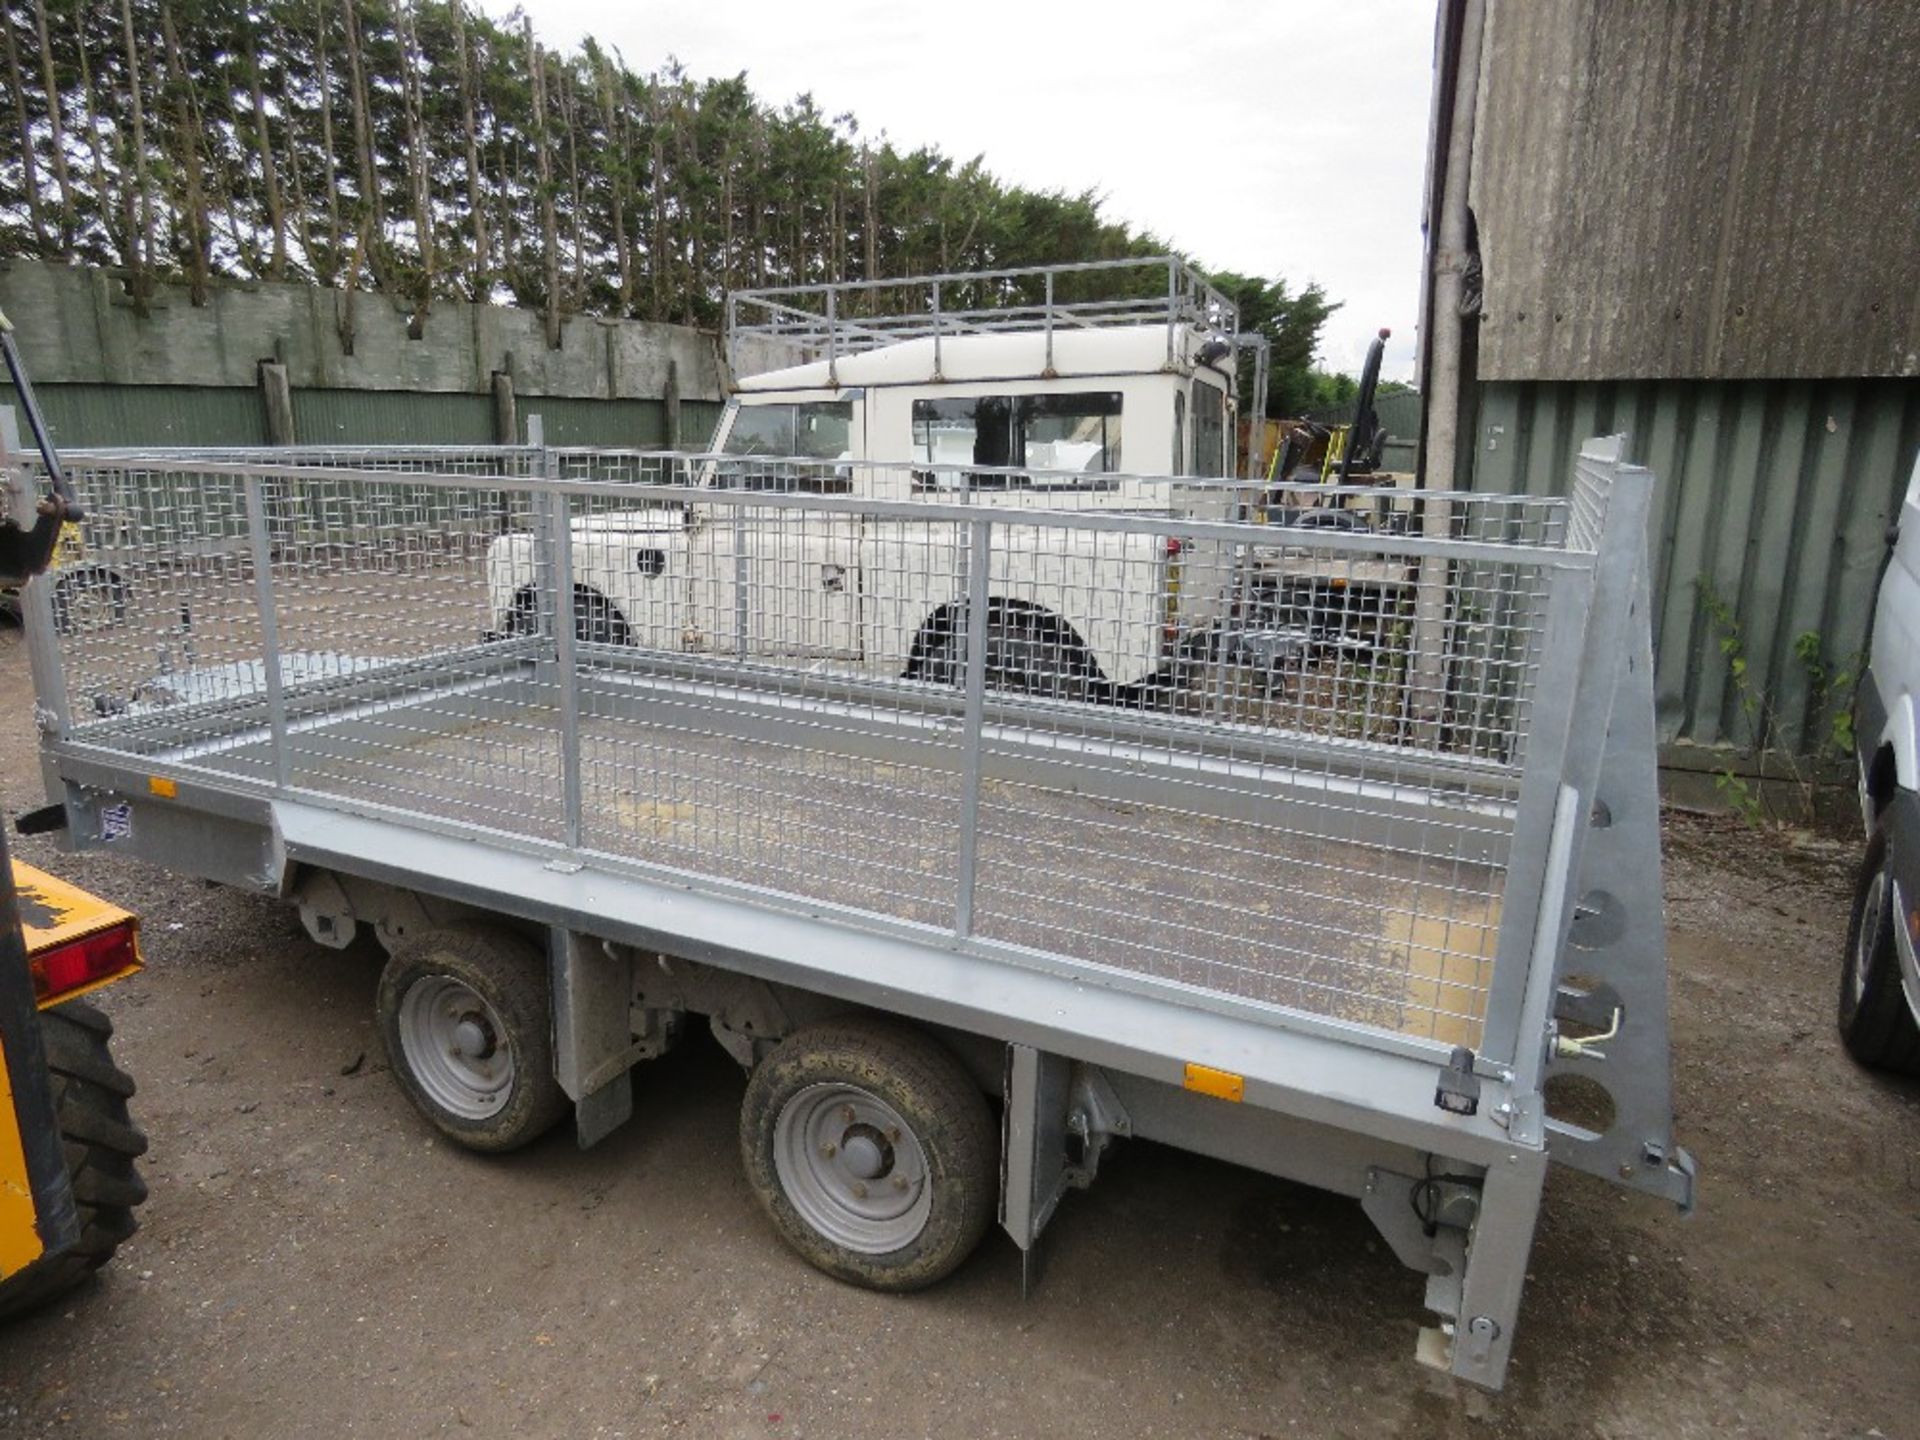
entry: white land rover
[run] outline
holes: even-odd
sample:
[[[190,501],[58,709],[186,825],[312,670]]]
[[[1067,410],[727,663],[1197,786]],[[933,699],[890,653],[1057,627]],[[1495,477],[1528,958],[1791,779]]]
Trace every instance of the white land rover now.
[[[957,680],[964,650],[964,525],[916,518],[913,507],[983,498],[1000,508],[1115,510],[1225,519],[1240,493],[1217,482],[1233,468],[1235,309],[1179,261],[1155,260],[1160,280],[1153,298],[941,309],[940,288],[1046,278],[1048,287],[1102,266],[888,283],[935,297],[904,315],[842,319],[860,285],[742,293],[733,303],[767,306],[773,323],[731,326],[733,348],[793,344],[819,357],[740,378],[712,439],[712,458],[686,471],[725,502],[577,514],[570,528],[577,636],[593,642],[798,659],[833,657],[881,673],[938,681]],[[1098,697],[1136,687],[1163,673],[1185,637],[1201,636],[1218,616],[1228,577],[1216,550],[1165,537],[1038,525],[997,536],[988,617],[988,683]],[[530,624],[538,540],[519,532],[495,540],[487,556],[490,603],[503,633]],[[840,495],[870,504],[800,510],[739,504],[739,491]],[[830,301],[793,322],[802,301]]]

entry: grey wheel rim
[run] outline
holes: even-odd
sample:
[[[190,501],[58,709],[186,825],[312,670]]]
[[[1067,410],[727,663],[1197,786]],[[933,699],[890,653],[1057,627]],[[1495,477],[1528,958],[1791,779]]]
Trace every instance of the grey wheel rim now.
[[[1875,872],[1863,901],[1849,977],[1853,1002],[1857,1006],[1864,997],[1870,971],[1885,899],[1886,871],[1884,866]]]
[[[773,1143],[775,1169],[785,1195],[804,1222],[832,1243],[861,1254],[885,1254],[904,1248],[920,1235],[928,1222],[932,1199],[925,1153],[917,1136],[894,1108],[870,1092],[851,1085],[822,1083],[806,1086],[788,1099],[775,1120]]]
[[[460,1119],[478,1121],[493,1117],[505,1107],[512,1093],[515,1070],[512,1051],[497,1013],[477,991],[451,976],[424,976],[409,987],[401,1001],[398,1028],[403,1057],[414,1080],[433,1103]]]

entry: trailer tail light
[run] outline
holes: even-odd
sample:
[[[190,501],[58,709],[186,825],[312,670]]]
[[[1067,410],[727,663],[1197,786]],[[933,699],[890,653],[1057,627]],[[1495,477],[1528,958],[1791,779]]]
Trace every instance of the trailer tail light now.
[[[130,920],[34,954],[29,961],[37,1006],[44,1008],[93,989],[141,969],[135,922]]]

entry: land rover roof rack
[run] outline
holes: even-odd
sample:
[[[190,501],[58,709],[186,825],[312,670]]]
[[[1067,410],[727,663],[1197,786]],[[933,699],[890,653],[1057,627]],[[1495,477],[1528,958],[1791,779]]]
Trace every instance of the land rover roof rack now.
[[[935,343],[965,335],[1014,331],[1045,333],[1051,362],[1051,337],[1057,330],[1165,325],[1170,363],[1181,327],[1220,332],[1233,342],[1238,336],[1238,308],[1192,266],[1177,256],[1159,255],[1115,260],[734,291],[727,301],[728,361],[736,375],[778,366],[838,358],[902,341],[932,337]]]

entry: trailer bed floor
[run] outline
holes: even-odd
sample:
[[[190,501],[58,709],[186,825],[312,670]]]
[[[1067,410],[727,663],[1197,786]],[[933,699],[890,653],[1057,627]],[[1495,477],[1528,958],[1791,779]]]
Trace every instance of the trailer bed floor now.
[[[1281,813],[1269,821],[1235,820],[987,777],[981,783],[972,932],[981,939],[1452,1044],[1477,1043],[1499,922],[1501,869],[1289,830]],[[702,732],[697,709],[667,709],[659,722],[595,712],[590,691],[580,718],[581,849],[704,877],[944,930],[955,923],[957,852],[962,842],[962,779],[939,740],[902,745],[898,760]],[[537,689],[477,709],[427,697],[337,721],[310,721],[291,736],[293,786],[343,803],[402,808],[552,843],[565,839],[561,713]],[[258,742],[195,758],[206,768],[258,775],[262,762]]]

